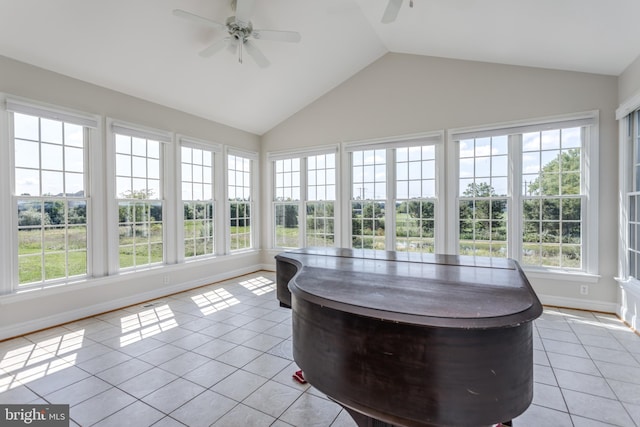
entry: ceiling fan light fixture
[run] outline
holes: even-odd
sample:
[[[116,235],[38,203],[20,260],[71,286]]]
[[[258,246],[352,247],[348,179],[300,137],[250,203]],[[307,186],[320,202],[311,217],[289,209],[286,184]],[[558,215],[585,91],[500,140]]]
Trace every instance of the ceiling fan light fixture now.
[[[236,14],[227,18],[224,25],[200,16],[178,9],[174,10],[174,15],[194,21],[215,28],[225,28],[229,35],[222,40],[215,42],[200,52],[200,56],[205,57],[209,57],[223,49],[225,45],[239,55],[238,58],[239,63],[243,63],[243,49],[250,55],[261,68],[268,66],[269,62],[256,45],[252,42],[251,38],[284,42],[299,42],[301,39],[300,33],[293,31],[271,30],[263,29],[254,31],[250,17],[254,4],[255,0],[232,0],[231,5]]]

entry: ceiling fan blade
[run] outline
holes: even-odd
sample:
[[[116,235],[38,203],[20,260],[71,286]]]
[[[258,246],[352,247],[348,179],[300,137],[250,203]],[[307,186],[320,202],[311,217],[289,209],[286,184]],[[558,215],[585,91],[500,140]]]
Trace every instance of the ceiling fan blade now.
[[[271,40],[275,41],[292,42],[296,43],[301,41],[301,36],[298,32],[292,31],[268,30],[255,30],[252,35],[256,39]]]
[[[389,1],[383,15],[381,22],[384,23],[389,23],[395,21],[397,17],[402,4],[403,0],[389,0]]]
[[[220,51],[227,45],[229,41],[229,37],[227,37],[212,44],[200,52],[198,53],[202,57],[210,57],[214,55],[216,53]]]
[[[245,24],[249,23],[253,10],[255,0],[237,0],[236,7],[236,20]]]
[[[183,18],[193,21],[198,22],[211,27],[218,28],[227,28],[224,24],[208,19],[180,9],[176,9],[172,11],[174,15]]]
[[[247,53],[256,62],[259,67],[264,68],[269,66],[270,62],[258,48],[250,40],[244,43],[244,47]]]

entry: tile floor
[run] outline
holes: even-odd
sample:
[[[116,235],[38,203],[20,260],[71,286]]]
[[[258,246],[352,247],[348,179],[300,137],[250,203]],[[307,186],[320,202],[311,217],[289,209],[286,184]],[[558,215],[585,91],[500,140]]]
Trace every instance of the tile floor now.
[[[278,307],[275,296],[275,273],[259,272],[253,274],[75,322],[0,343],[0,403],[63,403],[71,405],[72,426],[196,426],[355,427],[354,423],[345,411],[312,387],[294,382],[290,376],[297,368],[291,357],[290,311]],[[542,317],[534,322],[535,385],[533,405],[514,421],[516,427],[565,426],[640,426],[640,338],[612,315],[562,309],[546,308]]]

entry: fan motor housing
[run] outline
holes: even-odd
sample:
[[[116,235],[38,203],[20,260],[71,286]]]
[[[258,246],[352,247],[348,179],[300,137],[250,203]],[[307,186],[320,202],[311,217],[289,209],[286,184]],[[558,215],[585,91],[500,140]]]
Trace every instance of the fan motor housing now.
[[[244,23],[236,20],[236,16],[230,16],[226,21],[226,26],[231,37],[237,40],[245,42],[251,35],[253,31],[253,27],[251,22]]]

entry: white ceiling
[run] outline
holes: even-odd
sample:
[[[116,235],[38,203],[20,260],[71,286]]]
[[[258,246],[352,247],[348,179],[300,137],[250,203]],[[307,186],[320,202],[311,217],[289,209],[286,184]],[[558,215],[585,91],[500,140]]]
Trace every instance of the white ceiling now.
[[[202,58],[197,53],[226,34],[221,31],[174,16],[172,10],[178,8],[222,22],[232,13],[229,0],[0,0],[0,54],[8,57],[261,135],[388,52],[396,52],[615,75],[619,75],[640,53],[640,0],[414,0],[414,8],[405,0],[396,21],[390,24],[379,23],[388,0],[256,0],[252,21],[255,28],[299,31],[303,38],[298,44],[259,40],[254,42],[272,63],[267,69],[259,68],[248,56],[240,65],[235,55],[225,50],[210,58]]]

